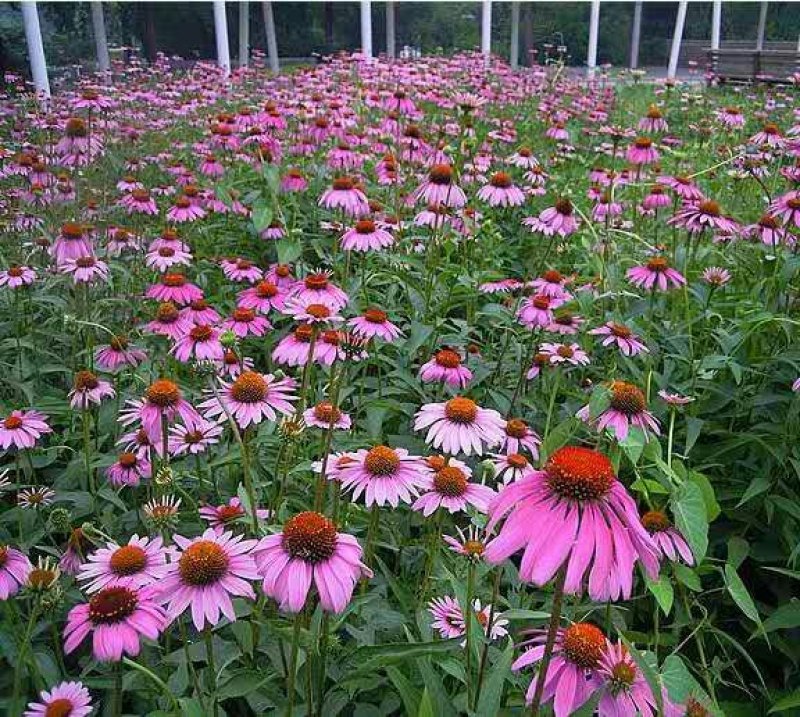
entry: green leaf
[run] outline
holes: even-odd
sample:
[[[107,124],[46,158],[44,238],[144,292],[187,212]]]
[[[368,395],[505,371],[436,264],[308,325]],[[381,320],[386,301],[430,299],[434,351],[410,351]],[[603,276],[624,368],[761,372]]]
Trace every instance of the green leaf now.
[[[800,627],[800,600],[792,599],[789,603],[779,606],[764,622],[764,630],[767,632],[783,629],[792,629]]]
[[[259,203],[253,207],[252,216],[252,221],[256,231],[259,233],[267,228],[271,224],[273,217],[273,212],[271,207],[266,204]]]
[[[540,452],[541,460],[544,461],[554,452],[563,446],[566,445],[579,426],[579,421],[574,417],[570,417],[550,430],[549,434],[545,439],[540,448]]]
[[[750,549],[747,541],[741,538],[735,536],[728,539],[728,557],[727,561],[736,571],[741,566],[742,562],[746,559],[749,554]]]
[[[688,479],[697,485],[701,489],[705,503],[707,516],[709,522],[713,522],[721,514],[721,509],[716,499],[714,488],[706,475],[696,471],[690,471],[688,474]]]
[[[684,451],[684,455],[688,455],[695,444],[705,422],[704,420],[691,416],[686,416],[686,439]]]
[[[700,579],[695,570],[687,566],[682,565],[678,563],[673,563],[672,568],[675,575],[678,580],[692,591],[697,592],[702,591],[702,584]]]
[[[513,642],[509,639],[505,648],[495,663],[489,667],[489,675],[483,686],[477,708],[477,715],[496,715],[499,709],[505,681],[510,673],[510,667],[513,660],[514,652]]]
[[[590,419],[594,420],[609,408],[611,400],[611,392],[607,386],[603,384],[599,384],[593,391],[589,403],[589,413]]]
[[[781,699],[772,706],[768,713],[771,714],[784,711],[795,708],[800,707],[800,690],[797,690]]]
[[[267,671],[245,669],[241,669],[231,674],[230,678],[219,686],[217,694],[219,700],[234,698],[244,696],[256,691],[271,678],[271,673]]]
[[[700,696],[707,701],[708,697],[703,689],[688,669],[680,656],[676,655],[670,655],[664,660],[661,671],[662,680],[666,688],[669,698],[677,703],[683,703],[691,696]]]
[[[422,695],[417,713],[418,717],[436,717],[431,699],[430,693],[426,687]]]
[[[740,507],[744,505],[753,498],[767,491],[771,487],[772,483],[771,477],[768,474],[758,473],[751,481],[738,503],[736,507]]]
[[[386,667],[386,673],[402,701],[407,715],[417,714],[420,708],[421,700],[420,693],[397,667],[391,666]]]
[[[295,262],[302,254],[302,247],[296,238],[282,238],[276,242],[277,246],[278,262],[284,264],[289,264]]]
[[[640,429],[632,427],[629,432],[624,441],[619,443],[633,466],[637,465],[645,447],[645,435]]]
[[[688,481],[676,488],[671,504],[672,512],[675,517],[676,525],[681,533],[687,540],[698,563],[702,561],[706,553],[708,545],[708,524],[706,507],[702,491],[696,483]]]
[[[727,589],[736,604],[748,618],[759,624],[761,623],[757,608],[747,589],[733,565],[726,563],[724,571]]]
[[[181,709],[181,713],[182,717],[206,717],[206,710],[200,701],[194,698],[181,698],[179,702]]]
[[[674,590],[671,581],[663,572],[657,581],[653,581],[646,577],[646,585],[657,601],[664,615],[667,616],[670,614],[674,600]]]

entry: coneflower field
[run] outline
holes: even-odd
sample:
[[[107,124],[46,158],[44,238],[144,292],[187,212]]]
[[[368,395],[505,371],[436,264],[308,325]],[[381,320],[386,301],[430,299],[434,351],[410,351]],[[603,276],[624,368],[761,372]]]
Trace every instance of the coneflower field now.
[[[35,717],[257,715],[313,716],[600,715],[605,717],[799,714],[800,705],[800,342],[800,116],[795,85],[666,84],[608,70],[588,79],[556,63],[513,71],[499,60],[463,54],[397,62],[346,56],[274,77],[259,62],[228,77],[208,63],[182,71],[133,63],[105,78],[90,75],[41,105],[17,76],[6,75],[0,103],[0,363],[0,602],[0,713]]]

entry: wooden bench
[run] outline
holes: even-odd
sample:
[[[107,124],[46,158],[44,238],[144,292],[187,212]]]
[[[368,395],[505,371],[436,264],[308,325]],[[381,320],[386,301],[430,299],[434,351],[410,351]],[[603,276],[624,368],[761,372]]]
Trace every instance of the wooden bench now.
[[[789,50],[766,50],[721,48],[723,49],[708,51],[711,72],[720,82],[760,82],[788,84],[793,82],[792,76],[800,71],[800,52]]]

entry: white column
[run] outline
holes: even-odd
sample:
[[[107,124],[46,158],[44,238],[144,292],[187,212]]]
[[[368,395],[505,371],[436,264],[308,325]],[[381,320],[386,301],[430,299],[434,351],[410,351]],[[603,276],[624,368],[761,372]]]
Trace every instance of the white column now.
[[[91,4],[93,31],[96,47],[98,71],[105,72],[110,69],[110,59],[108,50],[107,39],[104,22],[104,18],[102,2],[92,2]]]
[[[49,99],[51,95],[38,15],[37,5],[35,1],[21,3],[29,58],[33,80],[36,91],[42,95],[45,99]]]
[[[218,64],[223,70],[226,77],[230,74],[230,58],[227,27],[227,22],[225,4],[224,0],[214,0],[213,4],[214,12],[215,32]]]
[[[590,11],[590,22],[588,46],[587,57],[587,66],[590,75],[593,75],[597,64],[597,53],[599,33],[600,5],[600,0],[592,0]]]
[[[519,2],[515,1],[511,3],[511,27],[510,50],[510,63],[512,69],[517,69],[519,61],[519,36],[520,14],[520,6]]]
[[[360,7],[361,35],[361,48],[363,56],[368,59],[372,58],[372,33],[371,10],[371,0],[361,0]]]
[[[711,50],[720,50],[721,30],[722,4],[721,0],[714,0],[712,7]]]
[[[491,0],[482,0],[482,22],[481,45],[481,51],[484,58],[485,65],[488,66],[490,58],[491,48],[492,11]]]
[[[636,0],[634,7],[634,13],[632,30],[630,54],[630,69],[637,69],[638,65],[641,29],[642,9],[642,0]]]
[[[762,1],[760,4],[760,11],[757,32],[757,36],[756,51],[763,51],[768,5],[768,2]]]
[[[680,50],[684,28],[687,10],[687,0],[679,0],[678,8],[670,55],[667,75],[668,79],[672,79],[676,78]]]
[[[240,0],[239,5],[239,67],[247,67],[249,63],[249,0]]]
[[[262,7],[267,45],[268,58],[270,70],[274,73],[279,73],[279,60],[274,19],[272,8],[272,3],[268,0],[262,1]]]
[[[395,26],[396,10],[394,0],[388,0],[386,3],[386,36],[387,58],[395,58],[396,52],[395,48],[396,44],[395,31]]]

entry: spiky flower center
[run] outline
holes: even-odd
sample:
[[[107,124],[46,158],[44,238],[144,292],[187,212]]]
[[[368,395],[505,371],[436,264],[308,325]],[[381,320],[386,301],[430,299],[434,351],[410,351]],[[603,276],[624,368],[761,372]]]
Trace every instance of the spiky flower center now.
[[[83,119],[74,117],[67,120],[65,127],[65,133],[68,137],[75,138],[82,138],[87,136],[88,132],[87,126]]]
[[[656,106],[651,104],[648,109],[647,114],[647,119],[661,119],[662,115],[661,111]]]
[[[573,206],[570,200],[566,198],[559,198],[555,204],[555,208],[558,213],[562,215],[571,216],[573,212]]]
[[[224,523],[230,522],[239,518],[245,514],[243,507],[236,505],[224,505],[216,508],[216,516],[218,520]]]
[[[652,145],[652,140],[648,138],[642,137],[638,137],[634,143],[637,149],[641,149],[645,150],[650,148]]]
[[[96,259],[92,256],[83,256],[85,257],[80,257],[75,260],[75,265],[79,268],[90,268],[96,265]]]
[[[20,416],[12,415],[6,418],[3,423],[5,429],[10,430],[15,430],[20,428],[23,424],[23,420]]]
[[[255,289],[255,292],[258,297],[268,299],[275,297],[278,293],[278,289],[276,285],[271,282],[265,280],[258,283]]]
[[[336,549],[337,533],[335,524],[320,513],[309,511],[300,513],[284,523],[282,545],[292,558],[297,558],[312,564],[320,563],[332,557]]]
[[[8,547],[4,545],[0,545],[0,568],[4,567],[8,559]]]
[[[305,308],[306,313],[316,319],[320,320],[329,318],[331,314],[330,308],[323,304],[313,303],[315,304],[310,304]]]
[[[570,359],[574,357],[575,352],[573,348],[569,345],[563,344],[558,347],[556,352],[559,357],[566,359]]]
[[[186,278],[183,274],[175,273],[166,273],[162,278],[162,284],[167,287],[174,288],[179,288],[184,286],[186,282]]]
[[[190,586],[207,586],[220,580],[227,572],[229,559],[223,548],[215,542],[210,540],[199,540],[188,546],[179,559],[179,570],[182,580]]]
[[[593,669],[597,667],[601,659],[605,644],[605,637],[600,629],[589,623],[576,623],[565,630],[562,639],[562,649],[567,659],[584,669]]]
[[[313,328],[310,326],[305,324],[299,326],[294,330],[293,334],[295,339],[299,342],[307,343],[311,340],[313,333]]]
[[[349,177],[338,177],[333,180],[333,189],[337,191],[348,191],[353,190],[355,183],[353,179]]]
[[[446,402],[444,411],[446,418],[455,423],[462,424],[469,424],[474,422],[478,413],[478,407],[476,403],[470,399],[463,397],[456,397]]]
[[[612,463],[606,456],[596,451],[578,446],[565,446],[554,452],[547,462],[544,468],[550,488],[563,498],[580,502],[597,500],[603,498],[611,488],[615,479]]]
[[[435,473],[433,480],[435,491],[440,494],[446,497],[460,497],[466,492],[468,483],[465,473],[457,467],[448,465]]]
[[[109,344],[112,349],[116,351],[122,351],[126,350],[129,346],[129,342],[126,336],[115,336],[111,338]]]
[[[389,476],[395,474],[401,463],[400,458],[396,451],[388,446],[381,445],[371,448],[365,458],[364,465],[368,472],[373,476]]]
[[[527,467],[529,463],[527,459],[524,455],[518,453],[514,453],[508,455],[506,459],[508,464],[512,469],[521,470]]]
[[[113,624],[121,622],[133,614],[138,606],[138,597],[135,591],[125,587],[116,586],[103,589],[93,596],[89,603],[89,617],[93,624]]]
[[[623,381],[613,381],[610,386],[611,394],[611,407],[629,416],[638,414],[642,412],[646,409],[646,400],[642,391],[634,385]]]
[[[86,370],[82,370],[77,372],[74,379],[74,387],[76,391],[83,391],[96,389],[99,385],[99,381],[96,375],[90,371]]]
[[[613,336],[620,338],[629,338],[632,334],[631,330],[627,327],[621,324],[612,323],[610,327],[611,332]]]
[[[649,259],[646,265],[648,270],[655,272],[662,272],[666,271],[669,265],[667,259],[663,257],[654,257]]]
[[[441,455],[432,455],[425,459],[426,463],[433,471],[437,472],[443,469],[447,464],[445,457]]]
[[[373,307],[367,309],[364,313],[364,317],[368,322],[378,324],[382,324],[386,322],[388,317],[386,313],[380,309]]]
[[[158,322],[165,323],[174,323],[179,317],[179,311],[173,303],[169,302],[164,302],[159,305],[155,315]]]
[[[150,201],[150,193],[147,189],[141,188],[135,188],[131,193],[133,200],[140,203],[145,203]]]
[[[234,321],[248,323],[254,320],[255,316],[255,310],[246,308],[239,307],[235,309],[232,316]]]
[[[321,422],[329,424],[332,423],[336,423],[341,417],[341,411],[330,402],[325,401],[317,404],[314,408],[314,417]]]
[[[210,326],[198,324],[193,327],[190,331],[190,336],[193,341],[198,342],[204,342],[210,340],[213,335],[213,330]]]
[[[355,224],[355,229],[358,234],[370,234],[375,232],[376,226],[374,221],[369,219],[361,219]]]
[[[268,383],[262,375],[253,371],[245,371],[238,376],[230,388],[232,398],[238,402],[243,403],[257,403],[263,401],[266,397],[269,389]]]
[[[160,257],[169,258],[174,256],[176,252],[174,248],[166,246],[158,249],[158,254]]]
[[[451,166],[444,164],[437,164],[432,167],[429,173],[429,179],[431,183],[439,185],[447,185],[451,184],[453,172]]]
[[[316,274],[312,274],[305,278],[304,284],[307,289],[315,291],[322,291],[328,288],[329,281],[327,273],[317,273]]]
[[[611,682],[610,689],[615,694],[628,691],[632,686],[636,677],[636,666],[627,660],[623,660],[615,664],[612,668],[610,682]]]
[[[133,575],[143,570],[147,564],[147,556],[145,551],[139,545],[125,545],[116,550],[112,555],[109,562],[110,569],[115,575],[122,576],[128,576]]]
[[[495,172],[490,179],[490,184],[495,187],[500,188],[507,188],[511,187],[513,182],[511,177],[508,173],[502,172]]]
[[[721,208],[718,202],[711,200],[707,200],[700,202],[699,207],[700,212],[707,215],[716,217],[720,216],[721,212]]]
[[[454,369],[459,367],[461,363],[461,359],[458,353],[451,349],[440,349],[435,355],[435,362],[440,366],[445,368]]]
[[[162,408],[174,407],[180,401],[181,395],[178,386],[172,381],[165,379],[158,379],[146,390],[146,399],[152,404]]]
[[[701,703],[691,696],[686,703],[685,717],[708,717],[710,714],[709,710],[704,707]]]
[[[768,123],[764,125],[763,130],[764,133],[770,135],[779,135],[780,133],[779,129],[777,125],[773,123]]]
[[[643,526],[648,532],[652,533],[665,531],[672,526],[668,517],[663,511],[656,510],[652,510],[645,513],[641,518],[641,522]]]
[[[131,452],[122,452],[118,457],[118,462],[122,468],[128,469],[132,468],[136,466],[138,462],[137,456]]]
[[[536,309],[540,310],[545,311],[549,309],[551,303],[550,298],[544,295],[536,295],[532,300],[532,304]]]
[[[485,547],[483,543],[477,540],[468,540],[464,542],[462,547],[464,552],[468,555],[472,557],[478,557],[482,555],[485,551]]]

